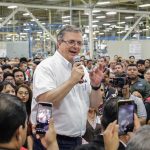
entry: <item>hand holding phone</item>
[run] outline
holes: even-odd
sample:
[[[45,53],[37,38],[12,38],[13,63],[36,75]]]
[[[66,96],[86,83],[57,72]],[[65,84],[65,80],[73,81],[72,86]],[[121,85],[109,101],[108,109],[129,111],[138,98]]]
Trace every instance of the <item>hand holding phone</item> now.
[[[36,128],[36,133],[39,134],[45,134],[48,129],[49,125],[49,121],[52,116],[52,103],[40,102],[39,104],[38,102],[38,107],[36,119],[37,123]]]
[[[127,132],[132,132],[134,127],[134,107],[135,109],[134,101],[130,100],[119,100],[118,103],[118,117],[119,131],[119,135],[123,135],[129,133]]]

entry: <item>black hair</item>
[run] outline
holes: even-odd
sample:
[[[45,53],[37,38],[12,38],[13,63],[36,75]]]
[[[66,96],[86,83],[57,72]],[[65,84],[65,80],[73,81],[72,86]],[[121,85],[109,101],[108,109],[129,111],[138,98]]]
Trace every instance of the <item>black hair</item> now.
[[[144,65],[145,64],[145,60],[140,59],[140,61],[139,59],[136,63],[137,65],[140,64]]]
[[[16,87],[10,82],[6,81],[2,81],[1,83],[0,81],[0,91],[1,93],[3,89],[6,88],[7,85],[10,85],[16,92]]]
[[[117,98],[112,98],[107,101],[106,102],[104,105],[102,119],[101,117],[101,122],[103,129],[106,129],[109,124],[110,123],[116,120],[117,120],[117,104],[118,98],[116,97]]]
[[[25,105],[15,96],[7,94],[2,94],[1,92],[0,97],[0,143],[6,143],[10,141],[16,131],[16,130],[21,124],[24,128],[25,126],[26,117],[27,117]]]
[[[11,70],[12,69],[11,65],[7,64],[3,64],[5,65],[2,65],[2,70],[9,69]]]
[[[14,79],[14,75],[12,73],[8,72],[4,73],[4,81],[6,77],[7,78],[9,76],[13,77]]]

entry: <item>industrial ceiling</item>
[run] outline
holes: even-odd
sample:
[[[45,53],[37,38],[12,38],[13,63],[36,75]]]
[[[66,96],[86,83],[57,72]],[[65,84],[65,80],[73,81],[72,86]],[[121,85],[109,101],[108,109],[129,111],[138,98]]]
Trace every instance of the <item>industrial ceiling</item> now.
[[[78,26],[82,28],[85,33],[89,33],[88,29],[90,25],[90,21],[92,22],[93,32],[94,37],[107,37],[111,36],[118,37],[118,35],[120,40],[126,35],[134,37],[135,34],[140,34],[140,36],[149,37],[149,32],[150,28],[149,23],[150,23],[149,19],[150,9],[150,0],[112,0],[108,1],[104,0],[31,0],[1,0],[0,3],[0,33],[11,32],[27,32],[28,26],[34,32],[36,32],[44,29],[49,32],[53,35],[55,35],[57,31],[62,25],[67,24],[73,24]],[[16,13],[9,18],[10,15],[18,8],[20,9]],[[8,6],[18,6],[12,9],[8,8]],[[24,15],[29,11],[30,15]],[[92,11],[92,18],[89,17]],[[34,16],[37,20],[35,23]],[[1,37],[1,41],[5,39]],[[41,24],[41,27],[37,22]]]

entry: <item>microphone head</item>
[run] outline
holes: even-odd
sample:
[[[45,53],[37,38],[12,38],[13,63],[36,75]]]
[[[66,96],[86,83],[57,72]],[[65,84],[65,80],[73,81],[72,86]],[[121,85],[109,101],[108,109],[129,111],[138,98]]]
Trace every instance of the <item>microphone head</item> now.
[[[73,63],[78,62],[80,62],[80,57],[81,56],[78,55],[74,56],[73,61]]]

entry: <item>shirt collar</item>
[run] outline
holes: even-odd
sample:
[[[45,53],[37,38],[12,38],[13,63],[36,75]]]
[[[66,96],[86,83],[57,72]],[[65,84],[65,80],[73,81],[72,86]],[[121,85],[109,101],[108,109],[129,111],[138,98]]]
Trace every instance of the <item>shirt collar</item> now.
[[[67,67],[72,67],[72,64],[60,54],[58,50],[55,52],[56,57],[58,57],[61,63]]]

